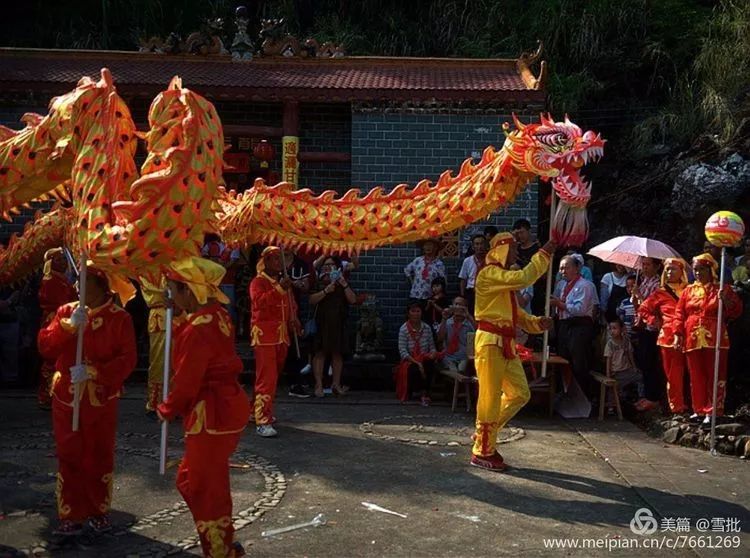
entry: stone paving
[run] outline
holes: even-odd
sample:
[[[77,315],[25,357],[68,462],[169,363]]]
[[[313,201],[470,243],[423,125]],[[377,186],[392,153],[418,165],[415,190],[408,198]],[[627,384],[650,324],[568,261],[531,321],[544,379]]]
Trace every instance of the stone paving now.
[[[472,416],[441,406],[398,405],[386,394],[354,393],[342,398],[297,401],[281,397],[277,406],[279,439],[260,439],[249,428],[232,460],[232,481],[237,537],[251,556],[553,556],[661,555],[670,556],[747,556],[750,538],[743,533],[725,533],[739,537],[740,549],[690,548],[651,550],[552,549],[545,539],[592,540],[620,543],[635,537],[630,526],[637,509],[649,508],[661,522],[668,518],[739,518],[742,531],[750,529],[747,461],[654,442],[627,422],[568,421],[542,418],[527,409],[501,436],[499,449],[514,468],[504,475],[468,467]],[[54,449],[48,414],[37,409],[31,394],[11,393],[0,395],[0,557],[30,554],[41,556],[124,557],[189,556],[200,555],[190,514],[173,485],[176,462],[182,450],[178,425],[170,429],[170,467],[165,478],[158,475],[158,424],[146,418],[142,409],[142,387],[135,385],[121,403],[113,508],[114,532],[97,538],[87,534],[61,548],[49,533],[54,522]],[[261,531],[309,521],[318,513],[325,514],[328,524],[264,538]],[[367,510],[366,501],[407,517]],[[654,534],[674,541],[683,533],[667,531]],[[689,535],[720,535],[698,532],[693,528]]]

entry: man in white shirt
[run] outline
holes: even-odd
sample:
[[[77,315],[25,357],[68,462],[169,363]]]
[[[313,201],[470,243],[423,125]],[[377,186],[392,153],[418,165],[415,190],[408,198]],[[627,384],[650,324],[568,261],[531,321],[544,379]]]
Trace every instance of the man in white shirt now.
[[[471,238],[474,254],[464,259],[459,275],[460,280],[459,285],[460,296],[467,300],[470,314],[474,315],[474,307],[475,297],[474,290],[477,274],[485,264],[485,259],[488,249],[488,243],[485,237],[480,234],[476,234]]]
[[[591,390],[590,371],[593,358],[592,349],[595,332],[594,324],[599,301],[595,285],[581,276],[581,262],[575,257],[568,255],[561,260],[559,269],[563,279],[556,286],[554,295],[551,299],[551,305],[558,311],[558,353],[570,362],[574,376],[585,393],[589,395]]]

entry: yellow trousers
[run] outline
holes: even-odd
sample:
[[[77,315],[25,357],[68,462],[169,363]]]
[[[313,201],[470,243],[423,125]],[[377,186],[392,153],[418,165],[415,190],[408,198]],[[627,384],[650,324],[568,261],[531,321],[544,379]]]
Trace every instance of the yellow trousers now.
[[[146,411],[154,411],[156,407],[162,400],[164,362],[165,344],[166,336],[164,331],[154,331],[149,333],[149,362],[147,392]]]
[[[504,358],[502,348],[496,345],[484,345],[476,348],[475,364],[479,385],[479,392],[477,404],[476,433],[472,454],[487,458],[495,453],[498,431],[530,400],[530,392],[523,367],[518,356],[510,360]]]

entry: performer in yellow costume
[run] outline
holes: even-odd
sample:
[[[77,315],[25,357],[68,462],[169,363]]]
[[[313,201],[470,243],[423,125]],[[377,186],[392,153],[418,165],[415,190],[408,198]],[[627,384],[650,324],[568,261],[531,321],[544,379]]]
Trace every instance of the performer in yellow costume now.
[[[471,465],[495,471],[502,471],[506,469],[503,457],[495,450],[498,432],[529,400],[530,394],[524,370],[515,348],[516,325],[529,333],[540,333],[552,326],[552,318],[531,316],[517,305],[516,291],[534,284],[548,269],[551,256],[557,246],[552,240],[533,255],[529,264],[521,270],[509,270],[517,258],[517,244],[511,233],[499,233],[492,239],[486,259],[486,264],[478,274],[475,286],[475,315],[478,330],[475,337],[475,365],[479,382],[476,427]]]
[[[142,294],[149,309],[148,322],[149,348],[149,360],[146,407],[147,413],[155,415],[156,407],[162,400],[164,359],[166,323],[166,281],[162,280],[159,284],[152,283],[144,278],[141,279]]]

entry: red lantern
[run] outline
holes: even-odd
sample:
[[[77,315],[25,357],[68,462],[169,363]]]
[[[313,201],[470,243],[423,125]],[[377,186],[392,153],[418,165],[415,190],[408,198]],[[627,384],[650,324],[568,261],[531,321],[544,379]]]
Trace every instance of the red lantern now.
[[[261,161],[260,164],[261,168],[269,168],[269,162],[275,157],[275,150],[272,144],[271,144],[266,140],[262,140],[253,146],[253,153],[254,157]]]

